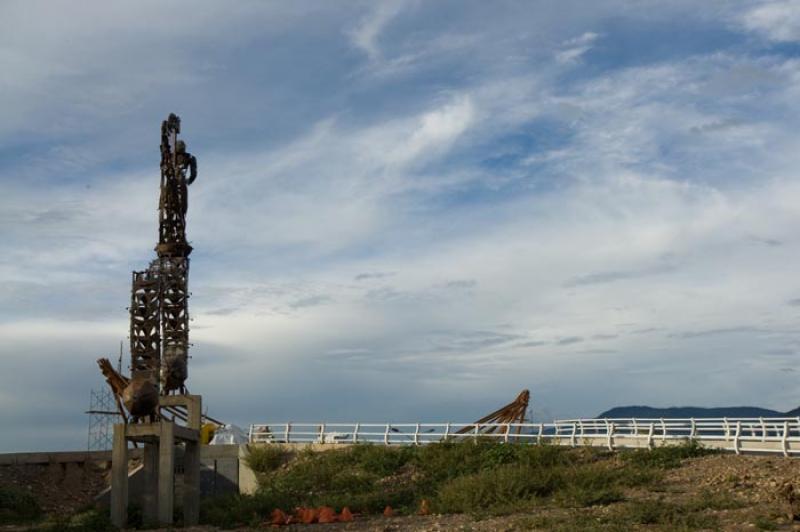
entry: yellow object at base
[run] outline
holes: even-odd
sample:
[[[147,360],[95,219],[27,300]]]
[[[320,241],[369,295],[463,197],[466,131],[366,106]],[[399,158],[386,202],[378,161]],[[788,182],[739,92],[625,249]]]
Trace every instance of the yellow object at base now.
[[[211,423],[206,423],[201,426],[200,433],[200,443],[203,445],[208,445],[215,433],[216,425]]]

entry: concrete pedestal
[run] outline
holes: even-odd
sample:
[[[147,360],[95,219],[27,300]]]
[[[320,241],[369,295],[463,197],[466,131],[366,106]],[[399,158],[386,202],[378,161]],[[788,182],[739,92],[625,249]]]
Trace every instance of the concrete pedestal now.
[[[115,526],[122,528],[127,527],[128,485],[128,441],[144,443],[143,461],[145,491],[143,495],[143,516],[146,524],[172,525],[173,521],[174,499],[175,445],[181,443],[185,446],[184,455],[184,472],[183,506],[185,526],[197,525],[199,518],[199,435],[201,412],[201,397],[192,395],[162,396],[160,406],[184,406],[187,411],[187,425],[183,426],[171,421],[162,420],[154,423],[128,424],[115,424],[112,454],[111,519]]]

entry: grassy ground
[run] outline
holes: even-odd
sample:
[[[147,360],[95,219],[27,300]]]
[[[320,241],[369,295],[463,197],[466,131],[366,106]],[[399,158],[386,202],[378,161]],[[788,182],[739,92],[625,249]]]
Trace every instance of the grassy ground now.
[[[706,490],[683,497],[666,489],[665,474],[687,460],[709,454],[706,450],[694,445],[615,453],[592,449],[572,449],[559,447],[470,442],[412,447],[354,446],[327,452],[290,454],[277,447],[253,448],[249,463],[258,474],[260,489],[256,495],[227,497],[205,503],[202,510],[202,521],[219,527],[258,526],[276,507],[289,511],[296,507],[345,506],[362,515],[379,514],[388,504],[399,515],[416,514],[424,498],[434,514],[464,514],[480,521],[506,515],[506,529],[580,530],[625,530],[644,528],[669,530],[714,529],[722,527],[721,514],[747,507],[745,502],[732,494]],[[756,527],[767,529],[775,523],[776,509],[764,508],[763,515],[750,516]]]
[[[297,507],[333,506],[338,512],[347,505],[356,515],[355,522],[326,525],[291,525],[290,530],[324,526],[326,530],[402,531],[455,530],[469,531],[526,530],[578,531],[583,530],[794,530],[795,521],[787,516],[800,502],[800,480],[800,460],[779,457],[714,454],[692,445],[613,453],[597,449],[476,442],[435,444],[417,447],[349,446],[323,452],[287,452],[276,446],[253,447],[249,460],[259,479],[260,489],[253,496],[231,496],[202,501],[201,516],[204,525],[191,530],[207,532],[228,528],[262,529],[276,507],[290,513]],[[89,532],[112,530],[106,512],[88,508],[76,513],[42,511],[31,491],[0,486],[0,530],[24,530]],[[417,515],[424,499],[432,515]],[[381,514],[388,504],[396,514],[388,519]],[[131,509],[132,527],[141,521]]]

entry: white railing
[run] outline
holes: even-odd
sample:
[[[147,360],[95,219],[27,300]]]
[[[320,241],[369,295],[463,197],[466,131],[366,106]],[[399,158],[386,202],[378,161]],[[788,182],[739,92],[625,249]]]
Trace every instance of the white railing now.
[[[575,446],[602,446],[613,450],[619,448],[648,448],[694,440],[707,447],[736,452],[756,452],[781,453],[786,456],[800,453],[800,418],[696,418],[682,419],[622,418],[613,419],[593,418],[583,419],[557,420],[551,423],[399,423],[395,424],[355,423],[298,423],[254,424],[249,427],[249,441],[253,443],[315,443],[320,444],[365,443],[389,445],[419,445],[447,440],[452,441],[475,440],[479,438],[503,442],[540,443]]]

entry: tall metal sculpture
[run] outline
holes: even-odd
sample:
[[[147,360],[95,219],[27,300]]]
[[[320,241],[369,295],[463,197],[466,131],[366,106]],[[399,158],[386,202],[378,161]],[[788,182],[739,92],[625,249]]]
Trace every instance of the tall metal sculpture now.
[[[185,142],[176,138],[180,131],[180,119],[171,113],[167,120],[162,123],[161,134],[161,191],[159,205],[159,242],[155,249],[158,255],[158,265],[160,284],[160,299],[162,354],[160,370],[160,381],[162,394],[178,391],[185,393],[185,381],[188,376],[189,320],[188,309],[188,288],[189,256],[192,250],[186,239],[186,215],[188,208],[188,187],[197,178],[197,163],[195,157],[186,151]]]
[[[158,397],[173,392],[186,393],[185,382],[188,376],[189,323],[188,304],[188,286],[189,258],[192,248],[186,240],[186,215],[188,207],[188,187],[197,177],[197,159],[186,151],[185,143],[177,138],[180,131],[180,119],[173,113],[161,125],[161,172],[159,210],[159,241],[155,249],[157,256],[146,270],[132,272],[130,324],[131,379],[123,394],[123,401],[134,421],[147,416],[153,419],[157,417]]]
[[[189,257],[192,250],[186,239],[186,216],[188,205],[188,187],[197,177],[197,161],[186,149],[185,143],[179,139],[180,119],[171,113],[161,126],[161,169],[159,211],[159,239],[155,249],[157,255],[146,270],[132,272],[130,323],[131,378],[125,377],[104,358],[97,361],[111,389],[124,422],[114,425],[113,435],[110,514],[115,527],[124,528],[128,523],[128,444],[143,444],[143,483],[141,505],[144,522],[170,526],[173,522],[175,490],[175,447],[183,445],[183,517],[185,526],[196,524],[199,518],[200,430],[203,417],[201,396],[188,394],[185,383],[187,377],[189,340],[188,289]]]

